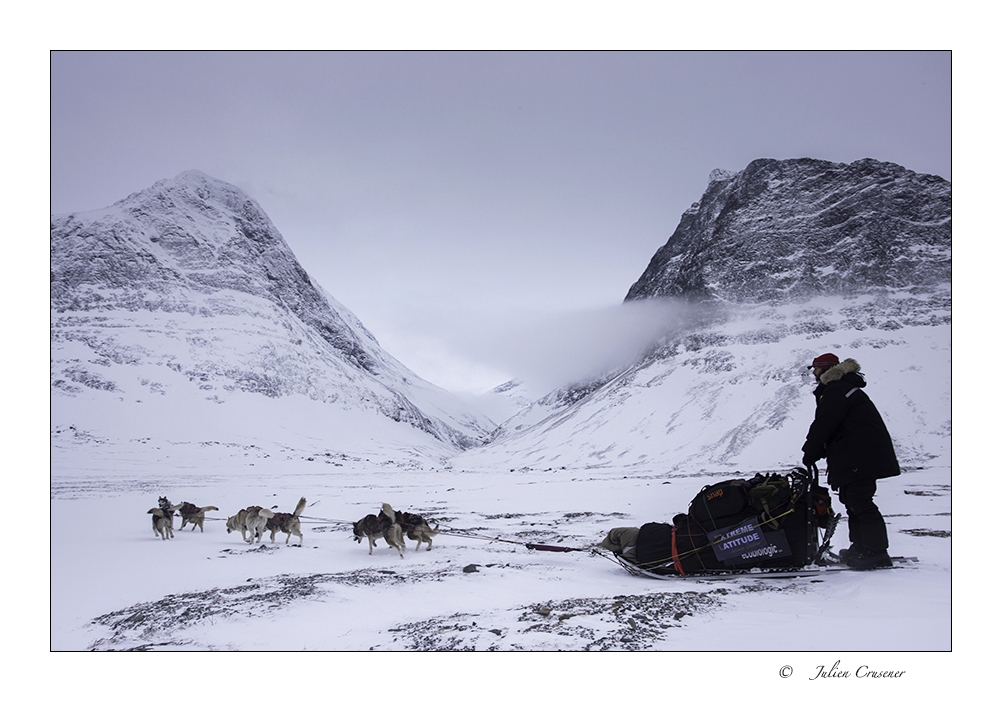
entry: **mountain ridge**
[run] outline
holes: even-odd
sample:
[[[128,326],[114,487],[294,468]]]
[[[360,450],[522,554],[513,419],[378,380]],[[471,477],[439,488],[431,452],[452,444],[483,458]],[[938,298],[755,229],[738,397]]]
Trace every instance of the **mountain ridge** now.
[[[950,278],[951,185],[939,176],[918,174],[892,163],[863,158],[848,165],[814,159],[757,159],[737,174],[714,171],[704,195],[685,212],[673,234],[627,293],[625,300],[664,297],[735,302],[806,300],[815,295],[832,294],[854,295],[881,289],[911,289],[925,292]]]

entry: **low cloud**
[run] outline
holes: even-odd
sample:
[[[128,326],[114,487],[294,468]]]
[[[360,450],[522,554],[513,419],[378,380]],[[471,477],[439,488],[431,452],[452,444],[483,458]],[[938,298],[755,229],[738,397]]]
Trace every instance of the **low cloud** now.
[[[448,333],[448,344],[456,353],[475,360],[479,365],[493,368],[507,378],[516,378],[524,383],[531,392],[544,393],[555,388],[596,377],[636,361],[658,340],[693,323],[696,317],[692,307],[675,301],[636,301],[609,308],[567,311],[533,312],[468,318],[466,323],[457,325]]]

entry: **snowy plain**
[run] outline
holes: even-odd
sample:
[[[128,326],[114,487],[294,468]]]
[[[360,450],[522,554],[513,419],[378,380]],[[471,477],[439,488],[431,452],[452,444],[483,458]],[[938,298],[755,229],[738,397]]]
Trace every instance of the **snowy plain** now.
[[[588,552],[534,552],[507,540],[586,547],[599,541],[610,528],[670,519],[712,475],[676,474],[653,466],[511,471],[448,467],[449,461],[421,459],[412,450],[334,455],[320,443],[269,443],[233,436],[224,443],[155,440],[98,444],[82,436],[54,442],[51,487],[51,646],[53,650],[242,651],[238,660],[185,652],[161,665],[131,660],[67,661],[74,678],[123,690],[143,689],[167,667],[215,694],[227,694],[246,665],[257,690],[286,695],[300,683],[313,694],[371,694],[387,687],[441,699],[504,699],[512,692],[558,691],[598,700],[630,692],[657,693],[666,683],[634,678],[653,664],[685,690],[709,674],[825,699],[947,690],[958,658],[928,656],[953,650],[951,540],[934,532],[951,529],[950,470],[943,467],[912,471],[881,483],[877,496],[891,531],[892,553],[919,557],[916,568],[867,573],[843,572],[794,580],[669,582],[633,577],[610,560]],[[442,529],[431,551],[407,549],[403,559],[379,542],[373,552],[352,540],[348,521],[376,511],[383,500],[400,510],[422,512]],[[290,511],[300,495],[308,498],[302,547],[268,540],[249,546],[220,521],[243,505],[262,504]],[[175,530],[175,538],[164,543],[153,534],[146,512],[160,495],[221,507],[206,520],[204,533]],[[819,679],[817,673],[834,665],[843,670],[906,671],[899,680]],[[333,658],[249,658],[252,651],[337,652]],[[533,653],[433,653],[433,651],[532,651]],[[844,532],[837,534],[836,548],[846,545]],[[585,649],[610,651],[596,659]],[[654,650],[672,658],[651,659]]]
[[[140,459],[110,447],[93,451],[92,465],[116,463],[116,469],[80,470],[76,477],[53,473],[53,648],[59,650],[191,649],[200,650],[664,650],[700,651],[741,650],[942,651],[950,649],[950,540],[933,534],[950,531],[949,474],[941,469],[915,471],[881,484],[878,496],[892,533],[893,554],[918,556],[918,567],[875,573],[842,572],[787,581],[666,582],[632,577],[613,562],[586,552],[556,553],[532,551],[511,541],[586,547],[598,542],[610,528],[671,519],[666,504],[683,508],[708,477],[616,468],[506,473],[413,466],[408,458],[349,461],[291,459],[280,450],[232,444],[212,447],[149,445],[159,456]],[[350,521],[377,511],[383,500],[400,510],[423,513],[443,530],[431,551],[407,549],[404,559],[380,542],[372,553],[351,539]],[[286,546],[284,536],[248,546],[220,520],[251,503],[290,511],[300,496],[307,497],[303,547]],[[161,494],[221,509],[209,514],[204,533],[175,530],[175,539],[163,542],[153,534],[146,512]],[[632,617],[613,617],[618,597],[635,610]],[[215,467],[208,474],[182,473],[201,460]]]

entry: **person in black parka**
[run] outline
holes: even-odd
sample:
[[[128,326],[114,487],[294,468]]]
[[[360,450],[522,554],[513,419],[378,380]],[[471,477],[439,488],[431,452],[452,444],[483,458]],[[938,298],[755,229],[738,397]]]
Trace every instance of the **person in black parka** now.
[[[814,359],[810,367],[819,383],[814,391],[817,403],[816,413],[802,450],[804,464],[810,466],[822,458],[827,458],[827,483],[836,491],[847,512],[851,547],[840,553],[841,560],[852,568],[861,570],[890,566],[886,525],[873,499],[876,491],[876,480],[899,475],[900,471],[890,435],[876,407],[862,389],[866,384],[857,361],[849,358],[840,363],[835,354],[827,353]]]

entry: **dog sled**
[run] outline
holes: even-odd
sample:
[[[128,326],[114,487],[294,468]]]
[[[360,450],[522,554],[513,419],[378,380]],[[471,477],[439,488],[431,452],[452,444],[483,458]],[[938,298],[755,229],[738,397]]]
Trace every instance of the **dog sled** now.
[[[628,527],[611,530],[599,547],[612,552],[617,562],[633,575],[663,579],[698,577],[702,579],[746,577],[800,577],[844,568],[830,552],[830,543],[841,515],[833,513],[829,489],[819,485],[817,467],[807,468],[797,468],[788,473],[756,474],[752,479],[733,479],[706,486],[690,502],[687,512],[676,515],[670,523],[650,522],[638,528]]]

